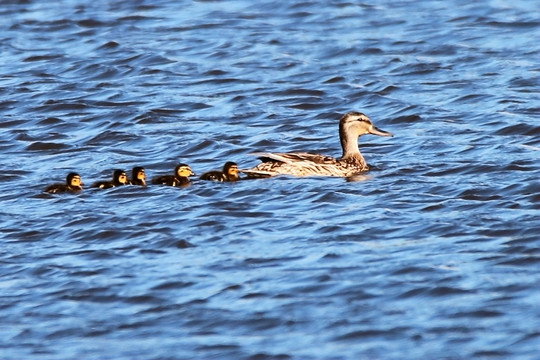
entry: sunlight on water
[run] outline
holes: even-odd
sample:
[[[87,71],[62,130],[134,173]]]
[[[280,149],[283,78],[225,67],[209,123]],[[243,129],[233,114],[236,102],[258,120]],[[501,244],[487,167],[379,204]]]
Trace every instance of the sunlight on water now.
[[[537,4],[529,1],[474,3],[438,2],[356,3],[167,1],[109,2],[72,0],[59,2],[6,1],[0,4],[2,38],[0,76],[1,229],[2,281],[0,343],[4,359],[142,358],[147,359],[217,358],[222,359],[529,359],[537,356],[540,334],[538,330],[538,218],[540,185],[538,181],[540,140],[538,83]],[[285,176],[229,183],[201,181],[195,176],[188,187],[126,186],[104,190],[89,188],[92,183],[110,178],[114,170],[144,166],[149,182],[157,175],[172,174],[177,163],[188,163],[197,174],[220,169],[230,160],[246,170],[258,164],[257,152],[315,152],[340,157],[339,118],[352,109],[366,113],[378,127],[394,133],[394,138],[363,135],[358,144],[372,171],[347,178]],[[63,182],[70,171],[79,171],[86,186],[81,194],[44,194],[46,185]]]

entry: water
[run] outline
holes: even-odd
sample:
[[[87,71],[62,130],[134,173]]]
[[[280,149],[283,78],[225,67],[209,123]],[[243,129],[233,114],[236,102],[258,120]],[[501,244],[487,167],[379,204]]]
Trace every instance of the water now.
[[[17,359],[540,359],[539,250],[540,157],[538,7],[534,1],[363,2],[257,1],[135,1],[123,2],[66,0],[56,2],[4,0],[0,6],[0,165],[1,233],[0,358]],[[45,185],[63,180],[68,171],[80,171],[86,184],[111,177],[112,169],[145,165],[149,177],[170,172],[178,162],[186,162],[198,173],[219,168],[230,159],[246,169],[259,163],[250,153],[258,151],[313,151],[340,156],[337,119],[350,109],[367,113],[376,125],[395,134],[395,138],[361,137],[360,148],[374,170],[356,179],[282,177],[229,184],[194,182],[189,188],[133,187],[104,190],[85,189],[81,195],[43,195]]]

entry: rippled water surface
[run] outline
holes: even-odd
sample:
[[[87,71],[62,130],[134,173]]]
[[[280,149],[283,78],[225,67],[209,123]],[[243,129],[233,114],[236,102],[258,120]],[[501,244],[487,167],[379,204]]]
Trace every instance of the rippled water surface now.
[[[0,167],[0,277],[0,359],[540,359],[540,115],[539,12],[535,1],[396,1],[392,2],[296,1],[80,1],[1,1],[0,6]],[[280,177],[230,183],[195,182],[186,188],[132,186],[107,190],[85,189],[82,194],[44,195],[44,186],[63,180],[69,171],[78,171],[86,184],[111,177],[113,169],[143,165],[150,177],[170,172],[178,162],[186,162],[199,174],[233,160],[246,169],[259,163],[251,153],[259,151],[314,151],[339,157],[338,118],[349,110],[363,111],[382,129],[395,133],[393,138],[362,136],[359,147],[374,170],[353,179]]]

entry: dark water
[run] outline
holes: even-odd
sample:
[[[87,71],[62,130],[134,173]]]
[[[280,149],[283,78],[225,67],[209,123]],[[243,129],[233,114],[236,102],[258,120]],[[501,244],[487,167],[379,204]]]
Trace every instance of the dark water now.
[[[540,112],[539,15],[536,1],[397,1],[393,2],[291,1],[36,1],[2,1],[0,7],[0,203],[0,359],[540,359]],[[361,150],[374,170],[358,179],[284,177],[227,184],[197,182],[188,188],[130,187],[61,196],[41,194],[47,184],[62,181],[69,171],[79,171],[87,184],[110,177],[113,169],[144,165],[150,177],[171,171],[178,162],[187,162],[198,173],[221,167],[229,159],[246,168],[259,163],[250,153],[257,151],[314,151],[338,156],[337,119],[350,109],[367,113],[378,127],[394,133],[395,138],[362,137]]]

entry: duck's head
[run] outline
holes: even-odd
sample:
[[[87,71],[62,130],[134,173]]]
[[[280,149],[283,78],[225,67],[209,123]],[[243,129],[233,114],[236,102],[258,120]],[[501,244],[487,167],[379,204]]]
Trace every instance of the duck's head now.
[[[239,171],[238,166],[236,163],[232,162],[226,162],[223,168],[223,173],[228,180],[230,181],[234,181],[239,179]]]
[[[134,167],[132,170],[132,180],[142,184],[146,184],[146,175],[144,167]]]
[[[185,177],[194,176],[195,174],[192,170],[189,165],[185,164],[178,164],[175,169],[175,175],[178,177]]]
[[[124,170],[118,169],[113,171],[113,183],[116,185],[124,185],[128,184],[128,179],[127,174]]]
[[[84,184],[83,185],[81,177],[78,173],[72,172],[71,172],[67,175],[66,180],[67,187],[76,188],[82,189],[82,187]]]
[[[362,135],[369,134],[392,137],[394,135],[392,133],[382,130],[374,126],[370,118],[366,115],[360,112],[349,112],[342,117],[340,121],[340,135],[343,140],[349,136],[353,135],[357,137]]]

